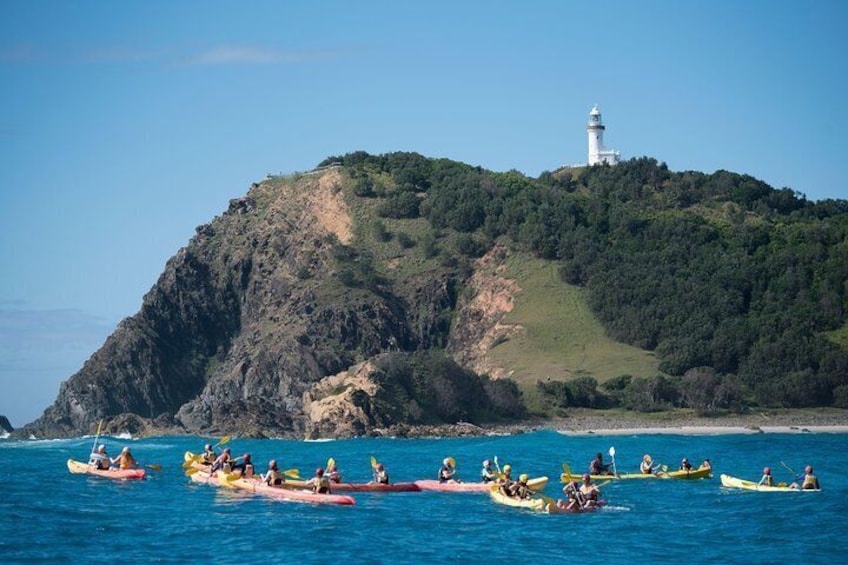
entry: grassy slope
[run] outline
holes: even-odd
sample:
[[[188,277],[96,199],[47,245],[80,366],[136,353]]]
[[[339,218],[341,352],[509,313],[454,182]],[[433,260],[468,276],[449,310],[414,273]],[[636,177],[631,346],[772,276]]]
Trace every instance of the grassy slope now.
[[[658,364],[652,353],[616,342],[606,337],[603,327],[590,311],[585,299],[585,290],[562,282],[557,275],[555,263],[516,253],[508,260],[506,277],[515,279],[522,290],[516,297],[513,310],[502,321],[507,324],[519,324],[525,328],[524,332],[493,348],[489,354],[496,364],[514,370],[512,377],[520,386],[531,409],[540,409],[534,384],[540,380],[564,380],[583,375],[593,376],[600,383],[620,375],[646,376],[659,374]]]

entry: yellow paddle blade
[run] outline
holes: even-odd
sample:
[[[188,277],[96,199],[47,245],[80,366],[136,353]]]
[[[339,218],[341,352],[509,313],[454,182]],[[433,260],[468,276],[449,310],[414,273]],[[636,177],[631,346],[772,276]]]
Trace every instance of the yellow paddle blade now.
[[[335,466],[335,461],[332,457],[327,460],[326,469],[328,469]]]
[[[378,463],[375,457],[371,455],[370,460],[371,466],[372,468],[376,468],[378,464]]]
[[[456,467],[456,462],[454,458],[453,457],[449,457],[447,458],[450,466],[452,467]]]
[[[567,482],[571,480],[571,476],[573,475],[569,466],[567,463],[563,462],[562,467],[565,473],[568,477],[568,481],[565,482]]]
[[[235,474],[227,474],[219,472],[216,476],[217,476],[220,485],[230,488],[236,488],[231,482],[240,478],[240,476]]]
[[[221,440],[214,446],[217,447],[224,445],[230,441],[232,437],[228,436],[223,436]]]
[[[186,476],[190,476],[200,471],[200,469],[193,467],[192,467],[185,470],[185,474]]]
[[[283,471],[283,475],[289,478],[295,479],[299,479],[300,478],[299,471],[297,468],[292,468],[287,470]]]

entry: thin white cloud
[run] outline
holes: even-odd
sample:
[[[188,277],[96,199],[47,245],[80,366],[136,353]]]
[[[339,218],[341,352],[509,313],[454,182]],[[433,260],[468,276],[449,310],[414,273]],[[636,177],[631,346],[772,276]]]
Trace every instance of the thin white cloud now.
[[[184,59],[181,63],[185,65],[257,65],[298,63],[334,57],[338,53],[330,51],[290,51],[251,46],[220,46],[196,54]]]

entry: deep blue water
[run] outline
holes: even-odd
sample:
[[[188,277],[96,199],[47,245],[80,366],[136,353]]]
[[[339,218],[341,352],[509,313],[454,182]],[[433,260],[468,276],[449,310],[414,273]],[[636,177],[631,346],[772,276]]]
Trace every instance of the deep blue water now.
[[[355,493],[356,505],[344,507],[286,502],[189,483],[181,467],[183,452],[201,450],[204,438],[167,437],[127,440],[104,438],[112,456],[128,443],[140,462],[164,465],[162,471],[149,470],[148,480],[123,482],[67,473],[66,458],[86,459],[93,440],[0,441],[0,557],[4,563],[37,562],[95,562],[112,557],[122,563],[198,563],[210,560],[259,563],[517,563],[528,560],[540,563],[672,563],[843,563],[848,555],[848,489],[839,472],[848,467],[845,435],[817,434],[689,436],[658,435],[569,437],[548,431],[516,436],[431,440],[361,439],[326,442],[233,439],[229,445],[235,453],[250,452],[261,468],[273,456],[283,468],[298,467],[305,476],[334,456],[347,481],[368,481],[372,454],[385,463],[394,482],[434,477],[443,457],[456,457],[461,477],[475,481],[481,460],[497,455],[501,464],[511,463],[515,471],[552,477],[546,494],[557,497],[562,461],[568,461],[574,471],[583,471],[594,454],[614,446],[619,471],[635,470],[644,452],[673,468],[683,455],[696,463],[709,456],[716,478],[702,481],[622,481],[603,488],[609,506],[600,512],[581,515],[545,515],[494,505],[485,494],[433,493]],[[755,493],[722,489],[718,477],[719,472],[757,480],[764,465],[770,465],[778,480],[792,480],[780,461],[797,470],[812,463],[825,491],[818,494]]]

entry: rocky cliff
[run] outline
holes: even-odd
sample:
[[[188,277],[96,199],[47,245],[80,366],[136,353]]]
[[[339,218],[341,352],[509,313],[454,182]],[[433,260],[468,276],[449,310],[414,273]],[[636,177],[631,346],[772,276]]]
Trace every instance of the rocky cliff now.
[[[168,263],[137,314],[123,322],[81,369],[61,386],[57,399],[39,419],[18,431],[22,436],[61,437],[93,432],[102,418],[110,430],[134,433],[181,432],[204,434],[235,433],[258,436],[347,436],[422,423],[438,425],[469,418],[488,419],[522,415],[517,389],[493,387],[491,381],[474,376],[481,406],[437,410],[416,395],[462,405],[452,390],[454,375],[464,370],[458,366],[446,368],[441,392],[414,386],[415,375],[407,371],[405,386],[380,367],[387,353],[406,355],[450,344],[450,351],[465,365],[491,369],[475,362],[480,356],[472,351],[481,340],[494,339],[485,324],[496,324],[498,307],[493,315],[475,299],[481,283],[476,281],[472,295],[459,298],[459,291],[475,273],[466,265],[426,260],[417,248],[400,247],[388,260],[375,259],[369,227],[374,221],[373,207],[352,193],[350,180],[341,168],[254,183],[245,197],[231,201],[228,210],[203,227]],[[461,323],[451,326],[459,302],[473,309],[456,317]]]

